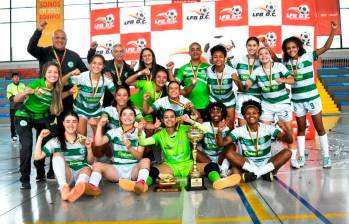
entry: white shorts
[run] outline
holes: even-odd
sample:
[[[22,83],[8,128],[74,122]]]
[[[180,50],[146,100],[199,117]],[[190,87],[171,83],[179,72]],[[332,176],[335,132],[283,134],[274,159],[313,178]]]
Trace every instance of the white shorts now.
[[[263,100],[261,104],[262,108],[262,112],[263,111],[260,119],[263,121],[273,121],[275,120],[275,116],[277,116],[278,121],[289,122],[287,121],[292,121],[292,109],[290,104],[282,103],[284,104],[271,104],[264,101]]]
[[[114,168],[115,167],[117,174],[117,175],[119,178],[120,179],[127,179],[131,180],[132,178],[132,174],[133,168],[139,163],[135,163],[133,164],[117,165],[113,164]]]
[[[259,101],[261,100],[256,97],[250,94],[240,93],[239,92],[237,96],[236,111],[238,115],[238,118],[243,119],[244,119],[244,118],[241,112],[242,105],[245,101],[252,100],[256,101],[257,102],[261,102]]]
[[[318,98],[305,102],[299,103],[293,102],[294,111],[296,115],[296,117],[301,117],[306,116],[307,111],[308,112],[312,115],[315,115],[321,112],[322,110],[322,104],[321,99],[319,96]]]
[[[269,159],[267,157],[266,159],[259,162],[257,162],[254,160],[247,158],[248,162],[251,164],[253,164],[259,168],[263,167],[264,166],[268,163]]]
[[[78,170],[74,170],[70,168],[71,174],[71,178],[69,184],[70,186],[74,186],[77,180],[79,175],[82,170],[90,167],[91,168],[90,166],[85,166],[87,167],[84,167]]]

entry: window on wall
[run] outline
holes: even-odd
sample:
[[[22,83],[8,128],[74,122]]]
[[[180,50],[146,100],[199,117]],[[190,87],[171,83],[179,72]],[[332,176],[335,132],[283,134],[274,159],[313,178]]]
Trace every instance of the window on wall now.
[[[1,36],[0,47],[0,61],[10,61],[10,35],[3,35]],[[0,33],[5,34],[9,34],[10,32],[10,23],[3,23],[5,24],[0,24]]]
[[[33,33],[36,28],[36,22],[24,22],[22,23],[13,23],[12,26],[12,33],[11,37],[12,41],[12,60],[14,61],[35,60],[27,51],[27,47],[29,40]]]
[[[27,7],[36,7],[36,0],[11,0],[11,6],[12,8]]]
[[[89,49],[90,43],[90,23],[89,18],[87,19],[69,20],[65,20],[65,32],[66,30],[68,40],[67,41],[67,48],[76,52],[80,55],[81,58],[85,58],[87,57],[87,53]]]

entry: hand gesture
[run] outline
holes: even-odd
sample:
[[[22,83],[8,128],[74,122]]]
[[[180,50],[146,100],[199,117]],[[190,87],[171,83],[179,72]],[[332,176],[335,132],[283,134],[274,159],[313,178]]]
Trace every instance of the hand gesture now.
[[[74,85],[69,91],[70,95],[73,95],[77,93],[79,89],[78,89],[77,85]]]
[[[331,21],[331,26],[332,30],[336,30],[337,28],[337,23],[333,21]]]
[[[99,46],[98,45],[97,41],[93,41],[93,43],[92,41],[90,47],[91,49],[95,49]]]
[[[263,37],[259,38],[260,42],[262,43],[264,47],[268,47],[269,45],[267,40],[265,36],[261,36]]]
[[[25,95],[34,94],[35,93],[34,89],[29,88],[25,88],[24,93]]]
[[[227,125],[228,121],[224,119],[218,123],[218,132],[222,132],[223,131],[226,126],[227,128]]]
[[[150,72],[149,68],[144,68],[146,69],[142,70],[142,73],[147,76],[149,76],[151,72]]]
[[[105,77],[108,79],[112,80],[112,74],[109,72],[105,72],[104,74],[104,78]]]
[[[140,133],[144,130],[145,124],[144,122],[140,122],[136,125],[134,126],[138,129],[138,133]]]
[[[87,149],[91,149],[92,147],[92,141],[88,138],[86,136],[85,141],[85,145]]]
[[[189,102],[185,104],[184,107],[184,108],[188,110],[192,110],[193,108],[193,104],[190,102]]]
[[[147,91],[146,93],[144,93],[143,99],[144,101],[148,101],[150,97],[150,95]]]
[[[190,118],[188,114],[184,114],[182,117],[182,121],[189,123],[192,123],[193,120]]]
[[[122,143],[125,145],[127,149],[130,149],[131,147],[131,141],[128,139],[123,137]]]
[[[174,67],[174,62],[170,61],[172,62],[168,62],[166,65],[166,68],[170,71],[172,71]]]
[[[71,74],[69,75],[76,76],[80,75],[80,70],[77,68],[75,69],[69,73]]]
[[[99,119],[98,125],[102,126],[103,128],[109,121],[107,116],[101,116],[100,121]]]
[[[233,80],[234,81],[238,81],[239,79],[238,75],[235,73],[234,72],[231,76],[231,77]]]
[[[136,66],[137,62],[138,61],[131,61],[130,66],[132,69]]]
[[[279,84],[280,84],[284,83],[284,79],[282,78],[275,78],[275,81]]]
[[[156,118],[154,125],[154,128],[157,129],[161,126],[161,121],[160,120]]]
[[[39,137],[43,138],[42,139],[46,137],[50,134],[50,130],[46,129],[43,129],[40,133]]]
[[[48,21],[41,21],[41,23],[40,21],[37,27],[37,28],[39,31],[43,31],[46,27],[48,23],[46,22]]]

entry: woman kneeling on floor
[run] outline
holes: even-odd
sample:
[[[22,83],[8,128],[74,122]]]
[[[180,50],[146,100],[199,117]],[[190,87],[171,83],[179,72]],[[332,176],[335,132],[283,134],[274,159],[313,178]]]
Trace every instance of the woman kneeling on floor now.
[[[54,172],[56,176],[62,200],[66,200],[73,202],[82,196],[85,192],[88,181],[91,174],[91,167],[89,164],[93,164],[94,158],[91,146],[91,141],[87,138],[77,133],[77,130],[79,119],[76,113],[72,111],[67,111],[65,114],[61,115],[58,124],[59,129],[58,136],[50,140],[42,147],[42,140],[50,134],[49,129],[43,129],[40,134],[37,141],[34,154],[34,160],[39,160],[49,156],[53,155],[52,163]],[[70,190],[69,183],[71,185],[75,182],[76,184],[72,190]],[[91,194],[94,195],[99,195],[100,191],[96,191]]]

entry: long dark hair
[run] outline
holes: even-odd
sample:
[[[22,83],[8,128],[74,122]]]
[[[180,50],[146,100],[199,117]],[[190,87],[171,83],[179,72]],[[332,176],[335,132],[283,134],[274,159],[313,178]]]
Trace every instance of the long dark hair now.
[[[106,61],[103,55],[97,54],[96,54],[92,56],[89,62],[89,64],[91,64],[95,58],[100,58],[103,62],[104,67],[102,71],[101,70],[101,75],[103,76],[105,71]]]
[[[293,36],[290,37],[284,40],[282,44],[283,56],[284,61],[286,62],[291,59],[287,52],[287,44],[291,42],[294,42],[298,48],[298,56],[302,56],[306,51],[303,46],[303,41],[297,37]]]
[[[128,97],[130,97],[130,93],[129,89],[125,86],[118,86],[115,91],[114,95],[113,104],[116,108],[117,104],[117,103],[115,99],[116,94],[122,89],[126,90],[126,91],[128,95]],[[126,107],[134,107],[134,106],[133,102],[129,99],[127,102]]]
[[[150,51],[152,55],[153,60],[152,62],[151,69],[150,71],[153,78],[154,79],[157,65],[156,60],[155,54],[153,50],[150,48],[143,48],[140,53],[139,64],[138,70],[141,71],[146,68],[146,65],[145,65],[142,57],[145,50],[146,51]]]
[[[253,36],[252,36],[248,38],[246,42],[246,47],[247,45],[250,41],[254,41],[258,44],[256,45],[259,46],[259,39],[257,37]]]
[[[57,123],[58,129],[57,138],[61,147],[62,152],[67,150],[67,147],[65,135],[65,129],[63,125],[63,123],[64,119],[68,116],[72,116],[76,118],[79,122],[79,118],[78,115],[74,111],[70,110],[62,113],[57,119]]]

